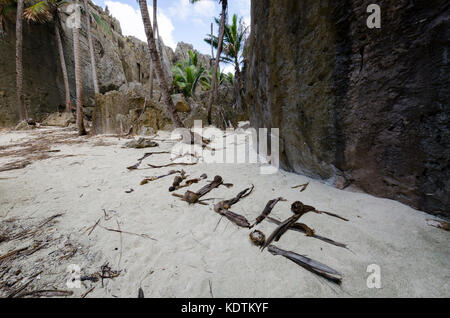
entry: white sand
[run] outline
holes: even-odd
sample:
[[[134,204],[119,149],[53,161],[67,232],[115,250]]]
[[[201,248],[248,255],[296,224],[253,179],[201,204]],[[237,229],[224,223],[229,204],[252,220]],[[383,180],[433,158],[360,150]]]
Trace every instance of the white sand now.
[[[291,216],[290,206],[296,199],[319,209],[336,213],[351,220],[347,222],[329,216],[310,213],[300,218],[320,235],[348,244],[350,251],[289,230],[275,246],[309,256],[341,272],[344,278],[340,287],[309,272],[281,256],[273,256],[266,250],[262,253],[250,243],[247,229],[240,228],[223,218],[217,227],[220,216],[213,211],[212,206],[189,205],[167,192],[174,176],[139,185],[144,176],[160,175],[178,167],[129,171],[125,167],[134,164],[145,152],[171,149],[172,143],[161,142],[158,148],[136,149],[121,148],[126,139],[99,136],[87,138],[85,143],[53,146],[61,151],[58,155],[71,154],[76,156],[36,161],[23,169],[0,172],[0,220],[16,219],[25,224],[37,223],[57,213],[64,213],[48,231],[48,246],[29,256],[23,255],[14,260],[14,266],[21,268],[25,278],[39,269],[44,270],[29,289],[66,289],[67,265],[80,264],[82,275],[93,274],[107,261],[113,270],[122,269],[119,277],[94,283],[87,282],[79,289],[74,289],[74,297],[78,297],[95,285],[95,289],[86,297],[137,297],[138,288],[142,287],[146,297],[212,297],[242,297],[450,297],[450,233],[427,225],[426,220],[434,217],[394,201],[374,197],[366,194],[339,190],[307,177],[282,171],[272,175],[261,175],[258,164],[201,164],[183,167],[192,178],[206,172],[210,181],[217,174],[235,185],[231,188],[221,187],[210,192],[205,198],[229,199],[251,184],[256,185],[253,193],[232,207],[232,211],[244,215],[251,222],[260,214],[268,200],[281,196],[289,201],[277,203],[271,215],[281,220]],[[41,130],[27,132],[0,132],[0,146],[38,137]],[[372,263],[381,267],[381,289],[367,288],[367,267]],[[101,219],[100,226],[116,229],[119,222],[121,230],[147,235],[157,240],[109,231],[97,226],[89,236],[86,230],[105,214],[102,209],[108,210],[109,220]],[[51,253],[65,247],[68,242],[80,248],[71,258],[55,260]],[[32,239],[0,242],[0,255],[17,248],[32,244]],[[169,162],[169,155],[153,155],[142,162],[141,169],[148,163],[164,164]],[[276,225],[263,221],[257,228],[269,236]],[[304,193],[290,186],[310,182]],[[205,184],[205,180],[188,188],[195,191]],[[0,157],[0,165],[12,161],[11,157]],[[106,146],[93,146],[100,140],[114,144]],[[168,133],[160,132],[157,139],[168,139]],[[124,192],[131,188],[135,190],[131,193]]]

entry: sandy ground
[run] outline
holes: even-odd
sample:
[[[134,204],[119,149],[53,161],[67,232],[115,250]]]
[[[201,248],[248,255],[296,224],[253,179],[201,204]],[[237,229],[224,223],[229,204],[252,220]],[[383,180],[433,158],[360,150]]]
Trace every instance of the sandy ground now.
[[[61,150],[45,160],[37,160],[23,169],[0,172],[0,234],[9,238],[0,240],[0,256],[21,248],[27,248],[0,261],[0,296],[16,296],[38,290],[73,290],[73,297],[104,297],[136,297],[140,286],[146,297],[423,297],[450,297],[450,233],[428,225],[426,220],[437,218],[394,201],[355,192],[339,190],[307,177],[282,171],[269,175],[262,175],[258,164],[199,164],[191,166],[148,169],[147,163],[165,164],[170,162],[168,154],[148,156],[138,170],[129,171],[125,168],[135,163],[145,152],[170,150],[173,145],[167,132],[158,132],[159,147],[142,149],[121,148],[128,139],[103,136],[78,138],[73,130],[52,128],[23,132],[0,131],[0,147],[16,144],[16,148],[0,150],[0,166],[21,158],[1,155],[2,151],[21,148],[18,143],[37,141],[45,134],[60,133],[76,143],[51,144],[51,150]],[[288,200],[276,205],[271,215],[281,220],[291,216],[290,204],[298,200],[322,210],[336,213],[347,218],[348,222],[321,214],[308,213],[300,219],[320,235],[348,244],[349,250],[334,246],[294,231],[288,231],[275,246],[309,256],[343,273],[342,286],[335,285],[280,256],[275,256],[252,245],[249,239],[250,230],[238,227],[213,211],[212,203],[231,198],[251,184],[256,185],[253,193],[232,207],[232,211],[244,215],[251,223],[260,214],[268,200],[281,196]],[[232,188],[220,187],[207,194],[205,198],[215,198],[208,206],[187,204],[167,192],[174,176],[139,185],[144,177],[164,174],[170,170],[184,168],[191,178],[207,173],[208,178],[188,188],[195,191],[220,174],[225,181],[235,184]],[[67,269],[72,264],[79,266],[81,276],[99,272],[102,265],[108,264],[112,271],[119,271],[117,277],[95,282],[84,280],[79,288],[68,288],[66,283],[71,277]],[[377,264],[381,270],[381,288],[367,288],[367,266]],[[268,236],[276,225],[264,221],[256,227]],[[303,193],[290,187],[309,181],[309,185]],[[239,143],[230,139],[227,144]],[[120,229],[123,233],[108,230]]]

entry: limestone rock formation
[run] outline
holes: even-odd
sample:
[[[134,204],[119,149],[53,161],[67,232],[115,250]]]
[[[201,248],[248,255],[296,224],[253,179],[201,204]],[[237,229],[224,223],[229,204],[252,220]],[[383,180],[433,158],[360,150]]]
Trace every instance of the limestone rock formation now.
[[[24,87],[25,103],[31,116],[37,120],[64,107],[65,103],[65,95],[53,25],[51,24],[43,25],[31,23],[24,23],[23,40]],[[148,48],[146,43],[133,37],[122,35],[119,22],[99,7],[89,2],[90,8],[103,23],[97,24],[93,18],[91,24],[99,85],[101,93],[119,89],[124,83],[137,82],[147,85],[149,77],[149,69]],[[15,65],[15,31],[14,21],[5,19],[7,33],[0,41],[0,126],[11,126],[18,122],[18,113],[16,106]],[[87,114],[92,113],[95,101],[86,29],[83,22],[80,32],[81,57],[83,80],[83,103]],[[67,26],[68,15],[63,13],[61,23],[64,54],[69,78],[71,100],[73,105],[76,97],[75,89],[73,45],[72,29]],[[163,51],[164,69],[169,75],[173,52],[162,43]],[[82,21],[87,17],[83,14]]]
[[[67,127],[70,123],[75,123],[75,119],[73,114],[70,112],[56,112],[51,114],[47,117],[47,118],[43,120],[42,124],[48,126],[52,126]]]
[[[352,183],[371,194],[396,200],[425,211],[450,216],[450,116],[450,77],[448,56],[450,39],[450,4],[443,0],[424,3],[392,0],[377,1],[381,8],[381,29],[369,29],[366,24],[368,3],[356,0],[336,1],[313,1],[266,0],[252,2],[251,34],[246,47],[246,98],[252,127],[280,128],[281,161],[284,168],[311,176],[345,184]]]
[[[169,129],[173,126],[165,106],[158,102],[147,99],[148,94],[144,89],[140,83],[131,82],[133,83],[125,84],[118,90],[112,91],[96,96],[96,105],[93,117],[93,132],[99,134],[119,134],[121,135],[131,133],[138,134],[144,131],[154,131],[162,129]]]

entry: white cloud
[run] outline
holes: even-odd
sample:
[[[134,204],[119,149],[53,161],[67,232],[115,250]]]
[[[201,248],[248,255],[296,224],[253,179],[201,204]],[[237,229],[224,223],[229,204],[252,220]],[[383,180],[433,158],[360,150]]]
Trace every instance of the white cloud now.
[[[143,41],[147,41],[145,33],[141,14],[139,9],[136,10],[129,5],[116,1],[105,1],[105,4],[108,8],[112,16],[113,16],[119,20],[123,34],[134,36]],[[157,16],[159,32],[165,45],[169,46],[174,49],[176,48],[176,43],[172,34],[174,27],[170,18],[159,10]],[[150,5],[148,8],[150,15],[151,20],[153,10]]]
[[[194,21],[198,19],[206,18],[210,19],[214,16],[218,15],[218,9],[217,2],[213,0],[202,0],[195,3],[191,4],[189,0],[178,0],[178,2],[168,9],[168,13],[171,17],[176,18],[181,20],[185,20],[189,19]]]

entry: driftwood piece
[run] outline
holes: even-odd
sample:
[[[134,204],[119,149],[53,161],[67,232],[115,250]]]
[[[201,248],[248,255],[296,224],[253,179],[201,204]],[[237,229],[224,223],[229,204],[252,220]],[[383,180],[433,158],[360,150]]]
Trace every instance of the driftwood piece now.
[[[333,245],[340,247],[347,248],[347,245],[343,243],[337,242],[331,239],[312,233],[313,234],[309,236],[320,240]],[[302,223],[293,223],[289,229],[290,230],[292,230],[300,232],[306,234],[306,231],[304,227],[300,225]],[[278,220],[269,216],[265,219],[270,222],[278,225],[282,222]]]
[[[208,193],[215,188],[219,187],[222,183],[223,185],[223,180],[221,176],[217,175],[213,178],[215,179],[208,184],[204,186],[196,192],[199,198],[203,196]]]
[[[22,248],[14,250],[5,254],[1,256],[0,257],[0,262],[1,262],[6,259],[17,254],[21,253],[21,252],[26,250],[31,246],[23,248]]]
[[[149,152],[144,154],[143,157],[139,158],[137,163],[131,166],[127,167],[128,170],[135,170],[139,167],[143,160],[150,156],[154,154],[170,154],[170,152],[168,151],[158,151],[156,152]]]
[[[233,212],[229,210],[230,207],[241,199],[246,197],[254,190],[254,185],[250,186],[252,187],[247,188],[240,192],[234,197],[232,199],[221,201],[214,205],[214,211],[224,216],[232,222],[241,227],[251,228],[250,224],[247,219],[243,216]]]
[[[87,291],[83,294],[82,294],[80,298],[84,298],[95,289],[95,286],[92,287]]]
[[[262,251],[274,240],[278,241],[285,232],[303,215],[307,213],[315,210],[313,207],[306,205],[299,201],[295,201],[291,206],[291,210],[294,214],[294,215],[283,221],[278,226],[272,233],[266,241],[262,247]]]
[[[335,217],[345,221],[349,221],[349,220],[341,216],[340,216],[337,214],[325,211],[323,211],[315,210],[316,213],[320,214],[324,213],[322,214],[327,214],[327,215]]]
[[[295,186],[291,187],[293,189],[297,188],[301,188],[300,191],[301,192],[302,192],[306,189],[309,184],[309,182]]]
[[[250,224],[247,219],[243,216],[233,212],[227,209],[220,209],[218,213],[224,216],[229,220],[240,227],[251,228]]]
[[[34,290],[36,291],[32,291],[18,295],[21,297],[27,296],[31,296],[42,297],[42,296],[49,297],[58,296],[60,297],[65,296],[69,296],[73,295],[73,291],[57,290]]]
[[[179,165],[186,166],[198,164],[196,163],[198,162],[188,163],[180,162],[182,163],[171,163],[163,165],[157,165],[147,164],[149,167],[154,168],[160,168],[172,166]]]
[[[140,182],[140,185],[143,185],[148,183],[149,182],[157,180],[165,177],[171,175],[178,173],[181,173],[185,170],[170,170],[169,172],[163,175],[158,176],[146,177]]]
[[[280,201],[287,201],[283,198],[281,197],[278,197],[278,198],[271,200],[268,201],[262,213],[256,218],[255,222],[252,226],[252,227],[258,224],[264,220],[271,212],[275,205]]]
[[[231,208],[230,207],[236,203],[241,199],[246,197],[251,194],[254,188],[254,184],[250,187],[245,189],[237,194],[234,198],[227,200],[221,201],[214,205],[214,211],[220,214],[220,210],[227,209]]]
[[[188,187],[192,185],[193,184],[197,183],[202,180],[207,178],[207,176],[204,172],[199,178],[197,178],[186,180],[184,184],[182,185],[180,185],[182,181],[183,180],[178,179],[174,179],[174,181],[172,185],[169,189],[170,192],[177,190],[184,187]]]
[[[182,195],[174,193],[171,195],[178,197],[179,197],[184,201],[188,202],[190,204],[198,203],[203,204],[205,204],[200,198],[215,188],[223,184],[223,180],[221,176],[217,175],[216,174],[213,181],[206,185],[196,192],[194,192],[187,190],[184,195]]]
[[[309,271],[321,276],[337,284],[340,284],[342,280],[342,274],[338,272],[330,267],[324,264],[314,260],[302,255],[289,251],[283,250],[273,245],[269,245],[268,251],[274,255],[279,255],[283,256],[301,266]]]

